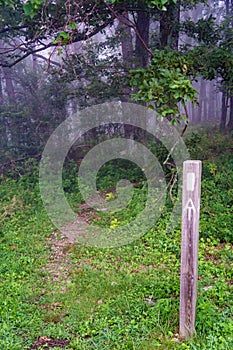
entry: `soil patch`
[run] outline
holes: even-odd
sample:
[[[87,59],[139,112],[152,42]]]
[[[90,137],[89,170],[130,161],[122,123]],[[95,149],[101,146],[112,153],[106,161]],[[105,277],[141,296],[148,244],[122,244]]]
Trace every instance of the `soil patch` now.
[[[69,345],[69,341],[65,339],[52,339],[48,338],[45,336],[41,336],[37,341],[36,340],[30,349],[31,350],[35,350],[42,347],[43,349],[44,350],[49,350],[56,347],[65,348]]]

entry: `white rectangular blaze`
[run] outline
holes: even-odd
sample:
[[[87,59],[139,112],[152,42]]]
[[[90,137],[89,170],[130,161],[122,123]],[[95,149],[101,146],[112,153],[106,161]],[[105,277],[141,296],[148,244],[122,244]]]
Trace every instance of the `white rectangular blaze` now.
[[[186,187],[187,191],[194,191],[195,179],[195,174],[194,172],[190,172],[188,173],[187,174],[187,180]]]

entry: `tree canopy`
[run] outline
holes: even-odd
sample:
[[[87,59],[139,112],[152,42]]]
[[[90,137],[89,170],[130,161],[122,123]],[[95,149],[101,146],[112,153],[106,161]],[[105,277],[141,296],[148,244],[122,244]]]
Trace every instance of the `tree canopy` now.
[[[203,81],[213,81],[214,86],[212,90],[221,91],[221,130],[233,130],[233,52],[232,48],[233,26],[233,1],[227,0],[223,3],[213,0],[208,3],[200,0],[189,1],[185,0],[133,0],[129,1],[119,0],[94,1],[86,0],[65,1],[41,0],[1,0],[0,5],[1,9],[0,22],[0,99],[2,103],[1,116],[6,136],[9,127],[14,125],[19,115],[28,116],[29,130],[36,121],[40,130],[49,126],[49,120],[36,107],[35,100],[40,101],[42,91],[36,87],[44,86],[47,90],[47,96],[51,95],[50,101],[57,101],[63,111],[67,111],[75,99],[80,108],[117,98],[123,101],[134,101],[156,109],[159,114],[174,122],[188,121],[192,112],[190,105],[204,105],[203,114],[207,113],[206,93]],[[57,88],[60,83],[63,98],[58,102],[56,92],[48,82],[52,80]],[[26,75],[31,82],[25,90],[24,80]],[[202,92],[198,99],[198,85],[201,81]],[[57,115],[56,107],[51,115]],[[26,109],[25,100],[31,107]],[[214,110],[209,102],[210,113]],[[21,98],[26,90],[29,94]],[[40,77],[45,69],[47,74]],[[29,115],[35,114],[37,119]],[[53,105],[47,105],[48,110]]]

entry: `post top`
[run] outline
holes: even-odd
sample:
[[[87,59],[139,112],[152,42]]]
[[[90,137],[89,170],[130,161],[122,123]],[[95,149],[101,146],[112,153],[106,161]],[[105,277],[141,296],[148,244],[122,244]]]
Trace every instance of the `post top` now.
[[[200,160],[187,160],[183,162],[186,163],[199,164],[203,162]]]

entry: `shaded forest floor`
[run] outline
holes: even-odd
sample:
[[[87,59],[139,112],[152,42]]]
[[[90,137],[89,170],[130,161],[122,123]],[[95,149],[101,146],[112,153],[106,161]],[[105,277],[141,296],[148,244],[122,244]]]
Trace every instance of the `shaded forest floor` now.
[[[101,349],[105,350],[122,349],[190,349],[210,350],[233,349],[233,323],[232,319],[233,303],[233,191],[233,142],[231,137],[210,131],[188,134],[186,142],[193,159],[201,159],[203,163],[199,258],[199,274],[196,333],[193,339],[183,342],[178,337],[179,317],[179,282],[181,230],[179,225],[168,233],[166,224],[169,212],[165,210],[160,219],[146,234],[136,241],[127,245],[115,248],[101,249],[72,243],[52,225],[43,207],[40,196],[37,170],[26,173],[15,179],[10,176],[1,175],[0,192],[1,201],[0,218],[0,334],[1,346],[3,350],[41,349]],[[65,184],[68,200],[82,218],[106,227],[129,220],[132,208],[116,215],[98,215],[83,204],[73,179],[73,173],[69,170],[66,175]],[[139,185],[131,205],[136,214],[142,209],[145,194]],[[103,192],[106,197],[114,196],[114,189],[106,187]]]

